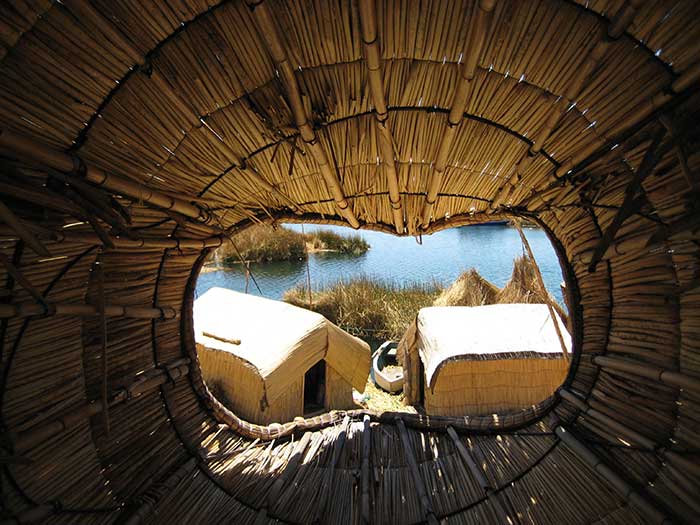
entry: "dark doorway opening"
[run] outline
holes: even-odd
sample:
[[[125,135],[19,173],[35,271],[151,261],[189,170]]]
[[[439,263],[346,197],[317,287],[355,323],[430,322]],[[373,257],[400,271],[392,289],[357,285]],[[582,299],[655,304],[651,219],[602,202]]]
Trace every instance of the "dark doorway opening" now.
[[[321,360],[312,367],[305,373],[304,384],[304,415],[306,415],[325,410],[326,362]]]

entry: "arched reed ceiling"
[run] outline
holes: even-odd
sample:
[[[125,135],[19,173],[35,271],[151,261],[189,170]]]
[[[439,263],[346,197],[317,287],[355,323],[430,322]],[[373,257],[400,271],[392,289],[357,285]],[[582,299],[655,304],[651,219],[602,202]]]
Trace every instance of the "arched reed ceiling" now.
[[[238,193],[227,184],[228,196],[236,203],[251,194],[244,187],[259,186],[260,178],[237,169],[243,162],[255,172],[268,169],[249,160],[253,153],[297,134],[288,105],[278,103],[283,92],[264,41],[257,35],[249,8],[235,1],[169,12],[170,29],[159,24],[125,24],[145,12],[137,6],[100,6],[104,12],[69,2],[43,14],[5,60],[7,69],[24,54],[50,44],[51,37],[67,46],[80,44],[80,38],[50,34],[51,24],[96,29],[119,48],[99,70],[92,64],[61,64],[78,76],[69,83],[78,102],[72,123],[62,117],[60,126],[71,132],[58,143],[67,148],[67,139],[76,140],[75,149],[86,159],[164,188],[174,181],[193,194],[209,188],[214,177],[240,179]],[[593,47],[605,36],[605,21],[576,5],[554,2],[502,4],[494,9],[480,59],[476,81],[470,83],[467,112],[528,137],[534,136],[548,123],[531,118],[535,114],[547,116],[547,107],[563,95]],[[348,118],[372,109],[361,48],[358,12],[342,4],[320,11],[301,4],[289,4],[275,14],[306,102],[319,123]],[[468,28],[456,14],[476,9],[473,4],[441,6],[428,3],[393,12],[380,5],[377,14],[388,108],[413,106],[449,109]],[[608,48],[595,73],[604,83],[588,82],[559,126],[541,147],[561,163],[586,141],[605,142],[614,119],[597,118],[598,111],[614,106],[620,116],[665,87],[671,79],[660,61],[626,34]],[[332,152],[363,147],[362,141],[377,135],[367,126],[364,134],[328,144]],[[440,134],[414,153],[424,162],[434,162]],[[31,83],[41,71],[56,71],[34,58],[36,72],[22,73]],[[291,177],[303,186],[314,170],[295,169]],[[105,96],[92,100],[82,92],[83,85],[95,86]],[[288,204],[286,196],[268,192],[272,208]],[[480,165],[469,168],[484,173],[495,160],[481,156]],[[277,176],[265,175],[264,180],[277,188],[285,171],[277,169]],[[411,133],[393,133],[399,155],[403,148],[398,142],[411,139]],[[629,81],[636,83],[635,96],[618,96]],[[491,202],[498,194],[498,187],[478,196]],[[496,176],[509,177],[512,166],[501,165]],[[376,142],[360,163],[368,164],[378,146]],[[450,165],[460,164],[460,153],[453,147]],[[24,83],[11,76],[18,97]],[[360,182],[355,189],[383,192]],[[123,36],[113,30],[105,20],[117,22]],[[348,156],[333,161],[341,171]],[[522,173],[524,179],[541,179],[543,175]],[[312,210],[330,215],[333,206]],[[618,10],[610,6],[602,15],[610,17]],[[569,54],[572,60],[554,62],[558,56]],[[328,199],[323,192],[312,197],[321,202]],[[21,127],[31,126],[26,117],[17,123]],[[402,183],[402,193],[416,192]],[[99,83],[113,77],[119,84]],[[358,193],[345,192],[357,202]],[[430,30],[440,26],[439,38]],[[78,81],[81,72],[88,84]],[[475,192],[447,191],[453,194]]]

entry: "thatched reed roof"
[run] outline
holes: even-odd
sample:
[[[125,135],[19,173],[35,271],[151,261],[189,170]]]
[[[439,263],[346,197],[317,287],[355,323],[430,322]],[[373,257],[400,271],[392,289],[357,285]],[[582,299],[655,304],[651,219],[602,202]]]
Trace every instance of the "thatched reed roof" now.
[[[258,372],[265,385],[267,400],[271,403],[301,377],[317,361],[324,360],[342,377],[355,388],[362,392],[366,383],[370,366],[370,348],[365,342],[343,331],[319,314],[281,302],[216,287],[209,290],[194,302],[194,329],[196,342],[212,350],[230,353],[250,363]]]
[[[476,306],[494,304],[496,301],[500,290],[494,285],[480,275],[476,269],[472,268],[461,274],[448,288],[445,288],[432,304],[435,306]]]
[[[21,521],[229,521],[334,521],[366,518],[375,522],[461,521],[583,523],[695,522],[697,517],[700,362],[700,264],[697,203],[700,161],[697,132],[700,66],[700,9],[694,0],[389,1],[148,1],[11,0],[0,4],[0,207],[3,267],[1,420],[3,432],[2,512]],[[210,397],[197,367],[190,313],[198,262],[229,233],[257,221],[302,220],[351,225],[410,235],[507,216],[523,216],[543,226],[559,248],[573,308],[573,356],[570,375],[559,393],[522,413],[460,418],[372,415],[364,428],[357,412],[345,426],[342,413],[270,428],[246,424]]]

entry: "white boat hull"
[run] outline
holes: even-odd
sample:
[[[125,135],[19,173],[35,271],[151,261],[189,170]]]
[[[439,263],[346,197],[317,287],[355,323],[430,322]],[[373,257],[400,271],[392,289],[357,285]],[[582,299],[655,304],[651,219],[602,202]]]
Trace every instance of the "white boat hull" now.
[[[382,367],[380,362],[391,349],[392,341],[386,341],[376,352],[373,358],[372,364],[375,382],[379,387],[388,392],[393,393],[399,392],[403,389],[404,381],[404,377],[402,369],[398,369],[394,368],[393,371],[387,371]]]

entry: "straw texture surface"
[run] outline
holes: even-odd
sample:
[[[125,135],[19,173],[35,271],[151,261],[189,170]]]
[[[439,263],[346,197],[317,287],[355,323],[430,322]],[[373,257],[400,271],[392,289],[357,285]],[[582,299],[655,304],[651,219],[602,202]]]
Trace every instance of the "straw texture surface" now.
[[[3,518],[18,523],[326,522],[331,523],[697,523],[700,485],[700,226],[699,222],[700,122],[700,8],[695,0],[415,0],[282,1],[164,0],[11,0],[0,3],[0,423],[2,438],[0,485]],[[218,403],[203,380],[192,325],[195,278],[206,252],[251,223],[288,221],[351,225],[388,233],[422,236],[445,228],[513,217],[534,221],[550,235],[563,263],[571,312],[572,355],[569,375],[555,395],[516,412],[485,415],[435,416],[341,411],[269,425],[253,424]]]

